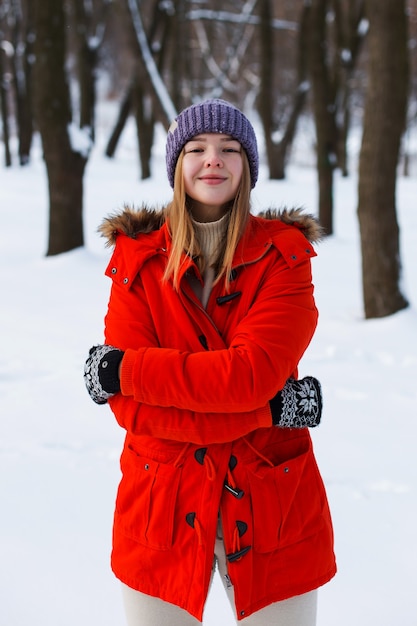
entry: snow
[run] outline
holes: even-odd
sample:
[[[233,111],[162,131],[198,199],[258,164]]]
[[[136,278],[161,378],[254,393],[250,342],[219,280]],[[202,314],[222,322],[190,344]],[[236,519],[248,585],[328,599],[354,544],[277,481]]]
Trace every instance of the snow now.
[[[104,318],[110,284],[103,274],[110,253],[95,231],[103,216],[127,203],[164,203],[171,195],[165,173],[162,130],[153,154],[154,178],[139,182],[133,121],[125,133],[115,161],[104,158],[101,144],[93,149],[85,174],[85,248],[47,259],[47,183],[38,145],[31,166],[1,169],[0,200],[3,211],[0,252],[3,270],[1,277],[2,305],[0,315],[2,333],[0,361],[1,430],[0,445],[0,562],[1,624],[9,626],[91,626],[124,624],[120,588],[109,567],[113,505],[119,477],[118,459],[124,435],[107,407],[94,406],[83,387],[82,368],[89,346],[102,340]],[[417,431],[417,312],[417,282],[414,271],[417,265],[417,178],[398,179],[398,199],[404,288],[412,307],[385,319],[364,321],[362,309],[359,242],[356,208],[357,179],[335,179],[335,235],[320,244],[313,267],[320,318],[318,331],[301,364],[300,375],[315,374],[322,382],[325,402],[322,425],[312,432],[318,462],[325,481],[334,520],[338,575],[320,591],[318,626],[417,625],[414,596],[416,583],[417,469],[414,444]],[[303,205],[310,213],[315,211],[317,188],[314,168],[292,165],[286,181],[268,182],[264,165],[253,197],[255,210],[269,205]],[[206,626],[230,626],[234,621],[217,576],[206,608]]]
[[[78,152],[81,156],[87,159],[92,148],[93,144],[91,136],[91,126],[85,126],[81,129],[73,122],[67,125],[67,129],[71,147],[74,152]]]
[[[12,58],[15,52],[13,44],[6,40],[2,40],[0,44],[0,50],[1,50],[5,53],[7,57]]]
[[[352,55],[351,50],[347,49],[342,49],[341,52],[341,58],[344,63],[347,64],[351,63],[352,59]]]
[[[359,23],[357,31],[358,35],[362,36],[363,37],[366,35],[369,29],[369,23],[368,19],[362,18]]]

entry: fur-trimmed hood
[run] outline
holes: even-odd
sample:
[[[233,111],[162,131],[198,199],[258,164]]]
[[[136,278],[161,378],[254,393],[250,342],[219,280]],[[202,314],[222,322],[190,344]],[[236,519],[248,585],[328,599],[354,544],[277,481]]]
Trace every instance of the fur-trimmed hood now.
[[[106,245],[110,247],[115,245],[118,234],[123,234],[135,240],[139,234],[148,234],[161,228],[166,220],[166,208],[156,209],[143,205],[137,209],[127,206],[120,212],[112,214],[105,218],[98,230],[106,240]],[[323,238],[323,230],[316,218],[312,214],[304,213],[302,208],[295,208],[289,209],[285,208],[280,210],[276,209],[269,209],[258,213],[257,217],[267,220],[276,220],[284,224],[297,227],[310,243],[317,243]]]

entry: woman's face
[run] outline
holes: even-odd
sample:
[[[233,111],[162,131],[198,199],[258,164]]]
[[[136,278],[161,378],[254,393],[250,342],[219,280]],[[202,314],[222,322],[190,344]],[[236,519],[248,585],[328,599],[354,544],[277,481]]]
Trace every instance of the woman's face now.
[[[186,194],[192,199],[192,209],[193,217],[199,221],[214,221],[221,218],[227,209],[228,203],[235,198],[238,189],[241,181],[243,169],[242,154],[242,148],[239,142],[228,135],[223,134],[205,133],[195,137],[185,144],[182,166],[185,190]]]

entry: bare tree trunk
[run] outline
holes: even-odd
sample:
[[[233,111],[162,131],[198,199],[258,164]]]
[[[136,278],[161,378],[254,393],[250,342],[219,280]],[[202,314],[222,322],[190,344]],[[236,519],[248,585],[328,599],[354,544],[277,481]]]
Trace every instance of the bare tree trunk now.
[[[367,30],[361,24],[364,18],[365,0],[360,0],[345,3],[341,0],[332,0],[335,18],[335,40],[336,50],[334,74],[336,82],[335,89],[335,114],[337,118],[338,136],[337,158],[338,164],[343,176],[348,176],[348,155],[347,146],[351,117],[351,101],[352,79]]]
[[[83,203],[83,175],[87,158],[71,140],[70,131],[72,120],[69,88],[65,69],[66,53],[66,45],[65,36],[66,28],[63,2],[55,0],[35,0],[35,15],[36,35],[35,52],[36,56],[35,71],[35,107],[37,123],[41,136],[48,177],[50,207],[48,255],[58,254],[83,245],[82,207]]]
[[[171,18],[165,7],[161,8],[160,0],[153,0],[150,25],[146,33],[137,1],[127,1],[139,55],[139,61],[134,66],[131,79],[122,100],[119,110],[118,118],[106,148],[106,156],[113,157],[119,139],[129,116],[133,114],[135,118],[137,134],[139,159],[141,166],[141,178],[145,179],[151,176],[150,164],[154,133],[155,118],[152,106],[155,100],[155,89],[152,83],[150,74],[156,74],[160,75],[165,57],[167,40],[170,27]],[[156,46],[157,52],[152,52],[152,45],[155,35],[159,35],[158,45]],[[149,63],[146,67],[145,62]]]
[[[126,0],[129,8],[138,46],[140,57],[147,80],[148,91],[153,101],[155,116],[159,118],[162,124],[168,129],[172,121],[176,116],[177,113],[170,95],[162,79],[158,68],[150,48],[148,39],[145,30],[139,5],[138,0]]]
[[[139,60],[134,70],[134,74],[131,84],[131,93],[127,94],[124,112],[128,115],[128,105],[135,116],[138,144],[139,159],[141,167],[141,179],[148,179],[151,175],[151,152],[153,143],[155,122],[158,117],[167,128],[175,116],[176,112],[167,89],[162,80],[161,74],[167,48],[167,40],[170,29],[171,18],[168,11],[161,4],[158,0],[153,0],[149,27],[145,30],[140,8],[137,0],[128,0],[128,5],[138,46]],[[159,37],[154,53],[153,43],[158,33]],[[120,124],[123,118],[119,116]]]
[[[172,79],[172,98],[175,108],[179,111],[190,104],[192,94],[190,77],[187,65],[187,47],[188,43],[187,34],[187,26],[185,18],[185,0],[174,0],[174,16],[171,33],[173,41],[172,52],[170,63],[170,72]]]
[[[118,117],[115,125],[108,141],[105,152],[105,155],[110,158],[114,156],[117,146],[119,140],[125,125],[133,108],[134,94],[134,89],[136,77],[136,70],[127,87],[120,105]]]
[[[291,113],[282,138],[276,146],[275,155],[275,173],[277,179],[285,179],[285,169],[288,159],[288,155],[294,140],[298,119],[301,114],[305,104],[309,90],[309,84],[307,78],[308,29],[310,5],[304,3],[299,24],[298,43],[297,78],[297,88],[293,98],[293,103]]]
[[[401,292],[399,283],[401,271],[399,241],[399,230],[396,214],[396,177],[401,138],[405,128],[408,84],[408,66],[406,0],[367,0],[366,7],[370,25],[368,37],[369,47],[369,76],[359,170],[359,197],[358,212],[361,238],[363,293],[366,318],[384,317],[407,307],[408,302]]]
[[[154,133],[154,120],[152,112],[151,98],[144,91],[141,86],[140,81],[137,80],[135,92],[135,116],[141,167],[141,179],[144,180],[151,177],[151,172],[150,164]]]
[[[262,0],[261,5],[260,43],[261,55],[260,88],[258,98],[258,109],[262,123],[265,141],[266,154],[267,158],[270,178],[275,179],[278,177],[275,168],[276,161],[275,154],[276,147],[273,141],[274,122],[273,121],[273,105],[274,97],[273,88],[274,56],[272,30],[272,11],[271,0]]]
[[[86,10],[86,6],[83,0],[72,0],[75,15],[77,42],[77,65],[80,89],[80,119],[79,124],[80,128],[87,129],[93,141],[95,134],[95,108],[96,100],[95,77],[95,71],[97,60],[98,46],[91,43],[94,39],[91,35],[90,31],[92,28],[91,22],[92,18],[90,12]]]
[[[5,154],[5,166],[10,167],[12,163],[10,147],[9,113],[8,99],[9,93],[9,81],[6,75],[6,66],[5,62],[7,51],[6,45],[3,41],[2,34],[0,30],[0,93],[1,115],[3,131],[3,138]]]
[[[15,53],[13,59],[13,75],[16,98],[16,111],[19,140],[19,159],[20,165],[25,165],[29,162],[33,135],[32,66],[34,34],[33,25],[33,5],[31,1],[27,0],[21,3],[20,0],[15,0],[12,6],[14,14],[13,45]]]
[[[79,127],[89,132],[93,141],[95,137],[96,82],[96,70],[98,62],[98,53],[104,37],[107,23],[108,11],[110,5],[107,0],[103,0],[98,5],[97,15],[93,16],[93,6],[84,0],[72,0],[76,25],[77,45],[77,60],[80,91],[80,118]]]
[[[337,133],[334,116],[334,93],[329,74],[327,59],[328,45],[326,29],[326,19],[328,8],[328,0],[312,0],[310,11],[309,40],[310,72],[312,87],[313,107],[316,129],[316,140],[317,166],[319,190],[319,219],[327,235],[333,234],[333,172],[337,162]]]

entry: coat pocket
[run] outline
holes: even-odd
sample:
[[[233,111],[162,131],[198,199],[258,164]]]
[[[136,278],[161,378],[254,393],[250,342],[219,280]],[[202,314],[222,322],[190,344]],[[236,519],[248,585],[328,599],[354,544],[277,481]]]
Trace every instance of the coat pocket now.
[[[279,444],[279,457],[287,459],[272,466],[263,461],[249,465],[248,469],[254,529],[254,548],[260,552],[269,552],[299,542],[316,533],[323,524],[324,489],[314,456],[310,438],[299,438]]]
[[[174,519],[175,508],[181,472],[181,468],[174,465],[160,462],[142,455],[128,446],[124,450],[121,459],[122,479],[119,486],[116,501],[116,516],[118,524],[125,535],[142,544],[155,549],[164,550],[171,548],[173,539]]]

